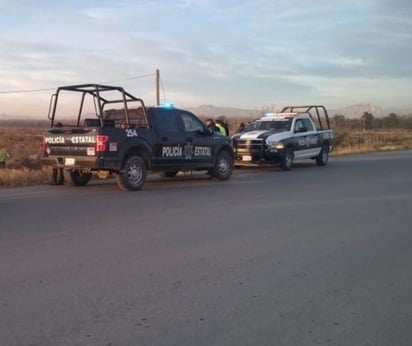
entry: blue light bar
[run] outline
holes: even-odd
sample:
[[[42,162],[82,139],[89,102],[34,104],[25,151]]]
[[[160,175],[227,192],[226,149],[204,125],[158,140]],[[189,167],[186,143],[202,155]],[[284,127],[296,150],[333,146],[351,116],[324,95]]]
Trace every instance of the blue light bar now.
[[[159,105],[159,107],[164,108],[174,108],[174,104],[172,103],[163,103]]]

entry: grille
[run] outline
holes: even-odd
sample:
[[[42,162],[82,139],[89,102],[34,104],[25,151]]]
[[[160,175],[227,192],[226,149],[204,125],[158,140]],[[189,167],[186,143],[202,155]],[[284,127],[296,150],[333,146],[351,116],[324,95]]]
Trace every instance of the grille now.
[[[262,140],[244,140],[240,139],[233,142],[234,149],[237,154],[246,154],[254,156],[259,156],[263,154],[264,148],[264,141]]]

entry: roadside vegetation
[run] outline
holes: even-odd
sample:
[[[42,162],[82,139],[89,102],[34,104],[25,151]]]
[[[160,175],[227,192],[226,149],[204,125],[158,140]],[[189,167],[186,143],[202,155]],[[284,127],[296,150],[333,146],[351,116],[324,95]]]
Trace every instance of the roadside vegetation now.
[[[16,121],[6,120],[8,121],[0,121],[0,150],[5,149],[9,155],[4,164],[5,168],[0,170],[0,186],[26,186],[46,183],[48,180],[48,172],[41,167],[40,153],[41,141],[43,129],[47,127],[47,122],[22,120]]]
[[[412,149],[412,116],[399,116],[394,113],[382,118],[376,118],[370,113],[366,112],[357,118],[347,118],[338,114],[331,117],[331,124],[335,134],[335,148],[331,155],[336,155],[386,150],[395,150]],[[46,184],[50,177],[50,170],[42,167],[40,158],[42,134],[49,123],[45,121],[25,120],[0,120],[0,151],[4,149],[8,154],[3,169],[0,161],[0,187],[23,186]],[[229,118],[230,134],[235,133],[241,122],[246,123],[254,119],[240,118]]]
[[[397,150],[412,149],[412,116],[399,116],[394,113],[390,113],[387,117],[376,118],[370,113],[366,112],[358,118],[346,118],[342,115],[334,115],[331,119],[331,125],[334,130],[335,136],[335,149],[332,155],[388,150]]]

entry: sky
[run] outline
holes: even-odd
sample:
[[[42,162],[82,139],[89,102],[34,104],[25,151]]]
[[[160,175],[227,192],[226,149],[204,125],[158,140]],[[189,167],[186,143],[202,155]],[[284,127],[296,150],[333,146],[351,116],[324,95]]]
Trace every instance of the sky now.
[[[155,104],[155,71],[159,68],[161,80],[161,102],[171,102],[181,108],[209,105],[247,109],[277,109],[289,104],[323,104],[332,109],[360,103],[372,103],[388,111],[412,110],[412,0],[178,0],[80,0],[64,1],[0,0],[0,115],[47,117],[50,96],[58,86],[88,83],[99,83],[123,86],[129,92],[144,99],[149,106]]]

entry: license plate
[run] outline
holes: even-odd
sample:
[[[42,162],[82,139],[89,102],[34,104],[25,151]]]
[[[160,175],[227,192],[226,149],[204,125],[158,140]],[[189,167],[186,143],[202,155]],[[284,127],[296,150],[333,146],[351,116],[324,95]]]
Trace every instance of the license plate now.
[[[87,155],[90,156],[95,156],[96,152],[95,153],[95,148],[93,147],[88,147],[87,150]]]
[[[251,161],[252,159],[253,158],[249,155],[245,155],[243,156],[242,157],[242,161]]]
[[[70,166],[70,165],[74,165],[75,163],[75,159],[73,158],[65,158],[65,165]]]

